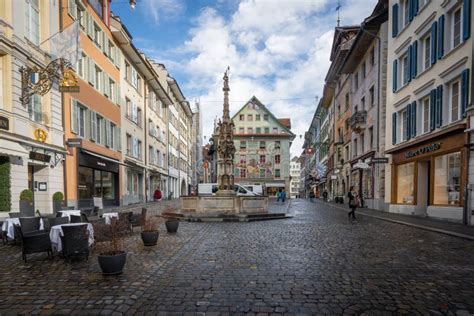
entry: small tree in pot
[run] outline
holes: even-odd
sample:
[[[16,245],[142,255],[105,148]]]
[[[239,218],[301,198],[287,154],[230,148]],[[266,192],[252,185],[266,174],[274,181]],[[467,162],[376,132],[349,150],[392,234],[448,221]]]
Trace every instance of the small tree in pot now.
[[[145,218],[143,219],[141,237],[145,246],[154,246],[158,243],[157,242],[159,235],[159,231],[158,229],[159,225],[159,221],[156,217],[152,216],[152,217]]]
[[[96,223],[94,226],[95,236],[97,243],[97,249],[99,252],[98,258],[99,264],[104,275],[116,275],[122,273],[126,260],[126,253],[124,249],[123,239],[126,233],[127,235],[125,223],[114,218],[109,225],[102,223]]]
[[[171,206],[167,206],[163,212],[163,214],[162,212],[163,217],[167,218],[165,224],[168,233],[176,233],[178,229],[179,225],[179,219],[177,218],[177,214],[175,213],[175,209]]]
[[[62,192],[58,191],[54,193],[52,199],[53,197],[53,212],[56,213],[64,208],[64,196]]]
[[[33,191],[29,189],[24,189],[20,194],[20,212],[21,216],[34,216],[34,207],[33,202],[34,198]]]

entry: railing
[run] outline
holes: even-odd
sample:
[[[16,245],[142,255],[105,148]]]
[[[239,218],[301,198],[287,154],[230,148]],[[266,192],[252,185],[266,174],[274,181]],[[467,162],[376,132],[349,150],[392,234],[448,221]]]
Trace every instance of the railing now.
[[[365,126],[367,119],[367,111],[363,110],[365,111],[358,111],[353,114],[349,119],[349,124],[354,131],[358,132],[365,128]]]

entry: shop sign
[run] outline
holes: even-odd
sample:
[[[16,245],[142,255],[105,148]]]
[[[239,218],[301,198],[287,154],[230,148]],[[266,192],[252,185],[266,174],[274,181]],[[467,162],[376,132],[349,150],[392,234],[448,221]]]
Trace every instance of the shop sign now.
[[[64,71],[63,76],[60,82],[59,87],[59,91],[62,92],[70,92],[75,93],[80,92],[80,87],[79,87],[77,78],[73,70],[69,68]]]
[[[389,162],[389,158],[379,157],[375,157],[371,159],[371,163],[382,163],[384,164]]]
[[[66,143],[69,147],[80,147],[78,148],[82,147],[82,139],[78,138],[73,138],[75,139],[68,139]]]
[[[405,152],[405,156],[406,158],[410,158],[429,153],[439,150],[441,147],[441,143],[435,143],[420,148],[414,151],[409,151]]]
[[[51,156],[44,154],[36,152],[31,152],[29,153],[29,157],[31,160],[35,160],[47,163],[49,163],[51,159]]]
[[[9,130],[9,119],[5,117],[1,116],[0,117],[0,129],[7,130]]]

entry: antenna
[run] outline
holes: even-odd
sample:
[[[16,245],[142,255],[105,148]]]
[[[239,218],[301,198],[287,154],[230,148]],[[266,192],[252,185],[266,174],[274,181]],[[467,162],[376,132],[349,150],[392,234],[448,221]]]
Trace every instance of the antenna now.
[[[337,27],[341,26],[340,25],[340,9],[341,7],[340,2],[339,0],[336,8],[337,14]]]

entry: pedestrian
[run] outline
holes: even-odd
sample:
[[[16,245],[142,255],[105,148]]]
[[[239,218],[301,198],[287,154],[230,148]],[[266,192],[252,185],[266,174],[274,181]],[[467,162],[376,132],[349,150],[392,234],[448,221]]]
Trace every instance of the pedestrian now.
[[[349,219],[356,220],[355,213],[356,208],[359,206],[360,206],[360,199],[358,195],[357,191],[355,191],[353,186],[351,186],[349,192],[348,191],[349,206],[351,210],[348,214]]]
[[[284,188],[281,192],[280,198],[281,196],[282,203],[285,203],[286,193],[285,189]]]
[[[158,186],[154,193],[154,201],[161,201],[162,197],[162,193],[160,189],[159,188]]]
[[[279,202],[282,196],[282,191],[280,188],[276,194],[277,200],[277,202]]]
[[[324,190],[323,193],[323,199],[326,203],[328,198],[328,194],[327,190]]]
[[[310,202],[313,203],[314,201],[315,195],[313,190],[311,190],[309,194]]]

